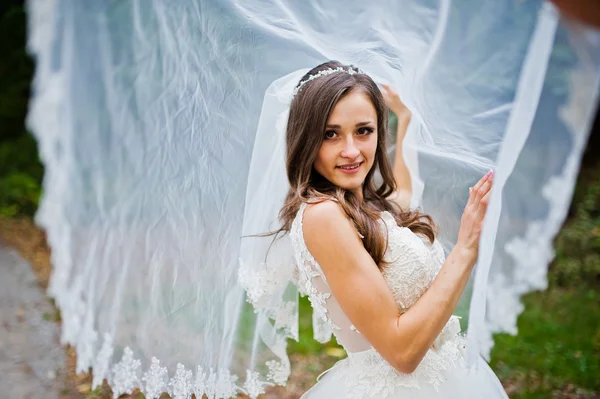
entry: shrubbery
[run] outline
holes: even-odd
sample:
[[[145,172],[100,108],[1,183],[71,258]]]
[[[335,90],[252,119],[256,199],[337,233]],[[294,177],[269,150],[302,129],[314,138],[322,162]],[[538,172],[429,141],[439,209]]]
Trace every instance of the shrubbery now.
[[[587,167],[582,170],[573,200],[571,215],[555,241],[556,257],[552,265],[548,276],[550,285],[564,287],[570,286],[574,287],[586,283],[597,283],[600,276],[600,161],[595,166]]]
[[[22,1],[7,1],[0,4],[0,46],[2,53],[0,60],[0,216],[11,216],[33,215],[37,207],[40,191],[43,168],[39,161],[35,140],[25,131],[24,122],[26,114],[33,68],[33,63],[25,50],[26,24]]]
[[[12,140],[0,142],[0,216],[8,217],[21,216],[33,216],[38,204],[41,192],[41,182],[43,174],[43,168],[38,158],[35,140],[29,134],[24,134],[20,137]]]

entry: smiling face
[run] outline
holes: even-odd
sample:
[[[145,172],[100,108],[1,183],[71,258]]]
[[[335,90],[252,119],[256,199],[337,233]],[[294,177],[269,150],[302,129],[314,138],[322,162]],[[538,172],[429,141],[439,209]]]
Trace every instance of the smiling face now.
[[[366,176],[373,166],[377,148],[378,136],[377,131],[378,127],[376,110],[368,95],[359,90],[353,90],[338,101],[328,119],[323,133],[324,138],[314,164],[314,169],[331,183],[346,190],[351,190],[362,199],[362,189]]]

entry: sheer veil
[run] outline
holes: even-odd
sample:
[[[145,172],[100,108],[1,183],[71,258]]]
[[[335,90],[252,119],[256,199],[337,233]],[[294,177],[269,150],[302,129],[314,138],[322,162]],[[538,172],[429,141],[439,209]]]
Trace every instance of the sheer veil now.
[[[63,341],[76,347],[78,372],[93,368],[95,386],[106,377],[116,396],[138,387],[151,399],[167,391],[175,398],[202,397],[230,398],[241,391],[255,398],[269,385],[284,384],[291,370],[286,350],[287,338],[297,338],[297,292],[288,238],[254,236],[277,228],[277,218],[287,187],[284,165],[284,132],[291,91],[306,70],[330,58],[357,65],[377,81],[393,84],[414,114],[405,141],[405,153],[415,185],[413,203],[432,215],[441,228],[444,249],[451,250],[470,185],[491,168],[496,168],[496,182],[482,240],[480,261],[460,309],[468,324],[470,359],[490,353],[492,332],[515,332],[521,294],[545,288],[547,267],[552,258],[552,240],[565,217],[596,102],[600,64],[600,34],[562,21],[552,6],[542,1],[438,0],[297,2],[264,0],[83,2],[72,0],[28,0],[29,49],[37,62],[28,124],[36,137],[45,167],[44,196],[36,219],[48,232],[54,269],[49,291],[62,311]],[[317,324],[314,337],[326,341],[330,332]]]

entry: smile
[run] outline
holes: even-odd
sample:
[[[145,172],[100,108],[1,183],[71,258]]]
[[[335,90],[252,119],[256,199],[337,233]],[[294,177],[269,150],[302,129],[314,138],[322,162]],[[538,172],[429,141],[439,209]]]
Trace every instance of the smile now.
[[[347,173],[354,173],[358,171],[363,162],[359,162],[357,163],[349,164],[347,165],[337,166],[342,172]]]

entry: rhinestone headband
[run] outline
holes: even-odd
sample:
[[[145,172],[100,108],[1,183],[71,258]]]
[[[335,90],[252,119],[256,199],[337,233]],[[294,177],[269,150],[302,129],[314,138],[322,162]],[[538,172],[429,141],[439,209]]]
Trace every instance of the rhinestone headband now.
[[[292,92],[292,100],[300,92],[303,86],[311,81],[316,79],[320,77],[327,76],[336,73],[346,73],[350,75],[359,74],[365,74],[361,69],[351,67],[347,69],[340,67],[334,68],[336,69],[331,68],[320,71],[318,73],[311,75],[305,80],[300,83]]]

